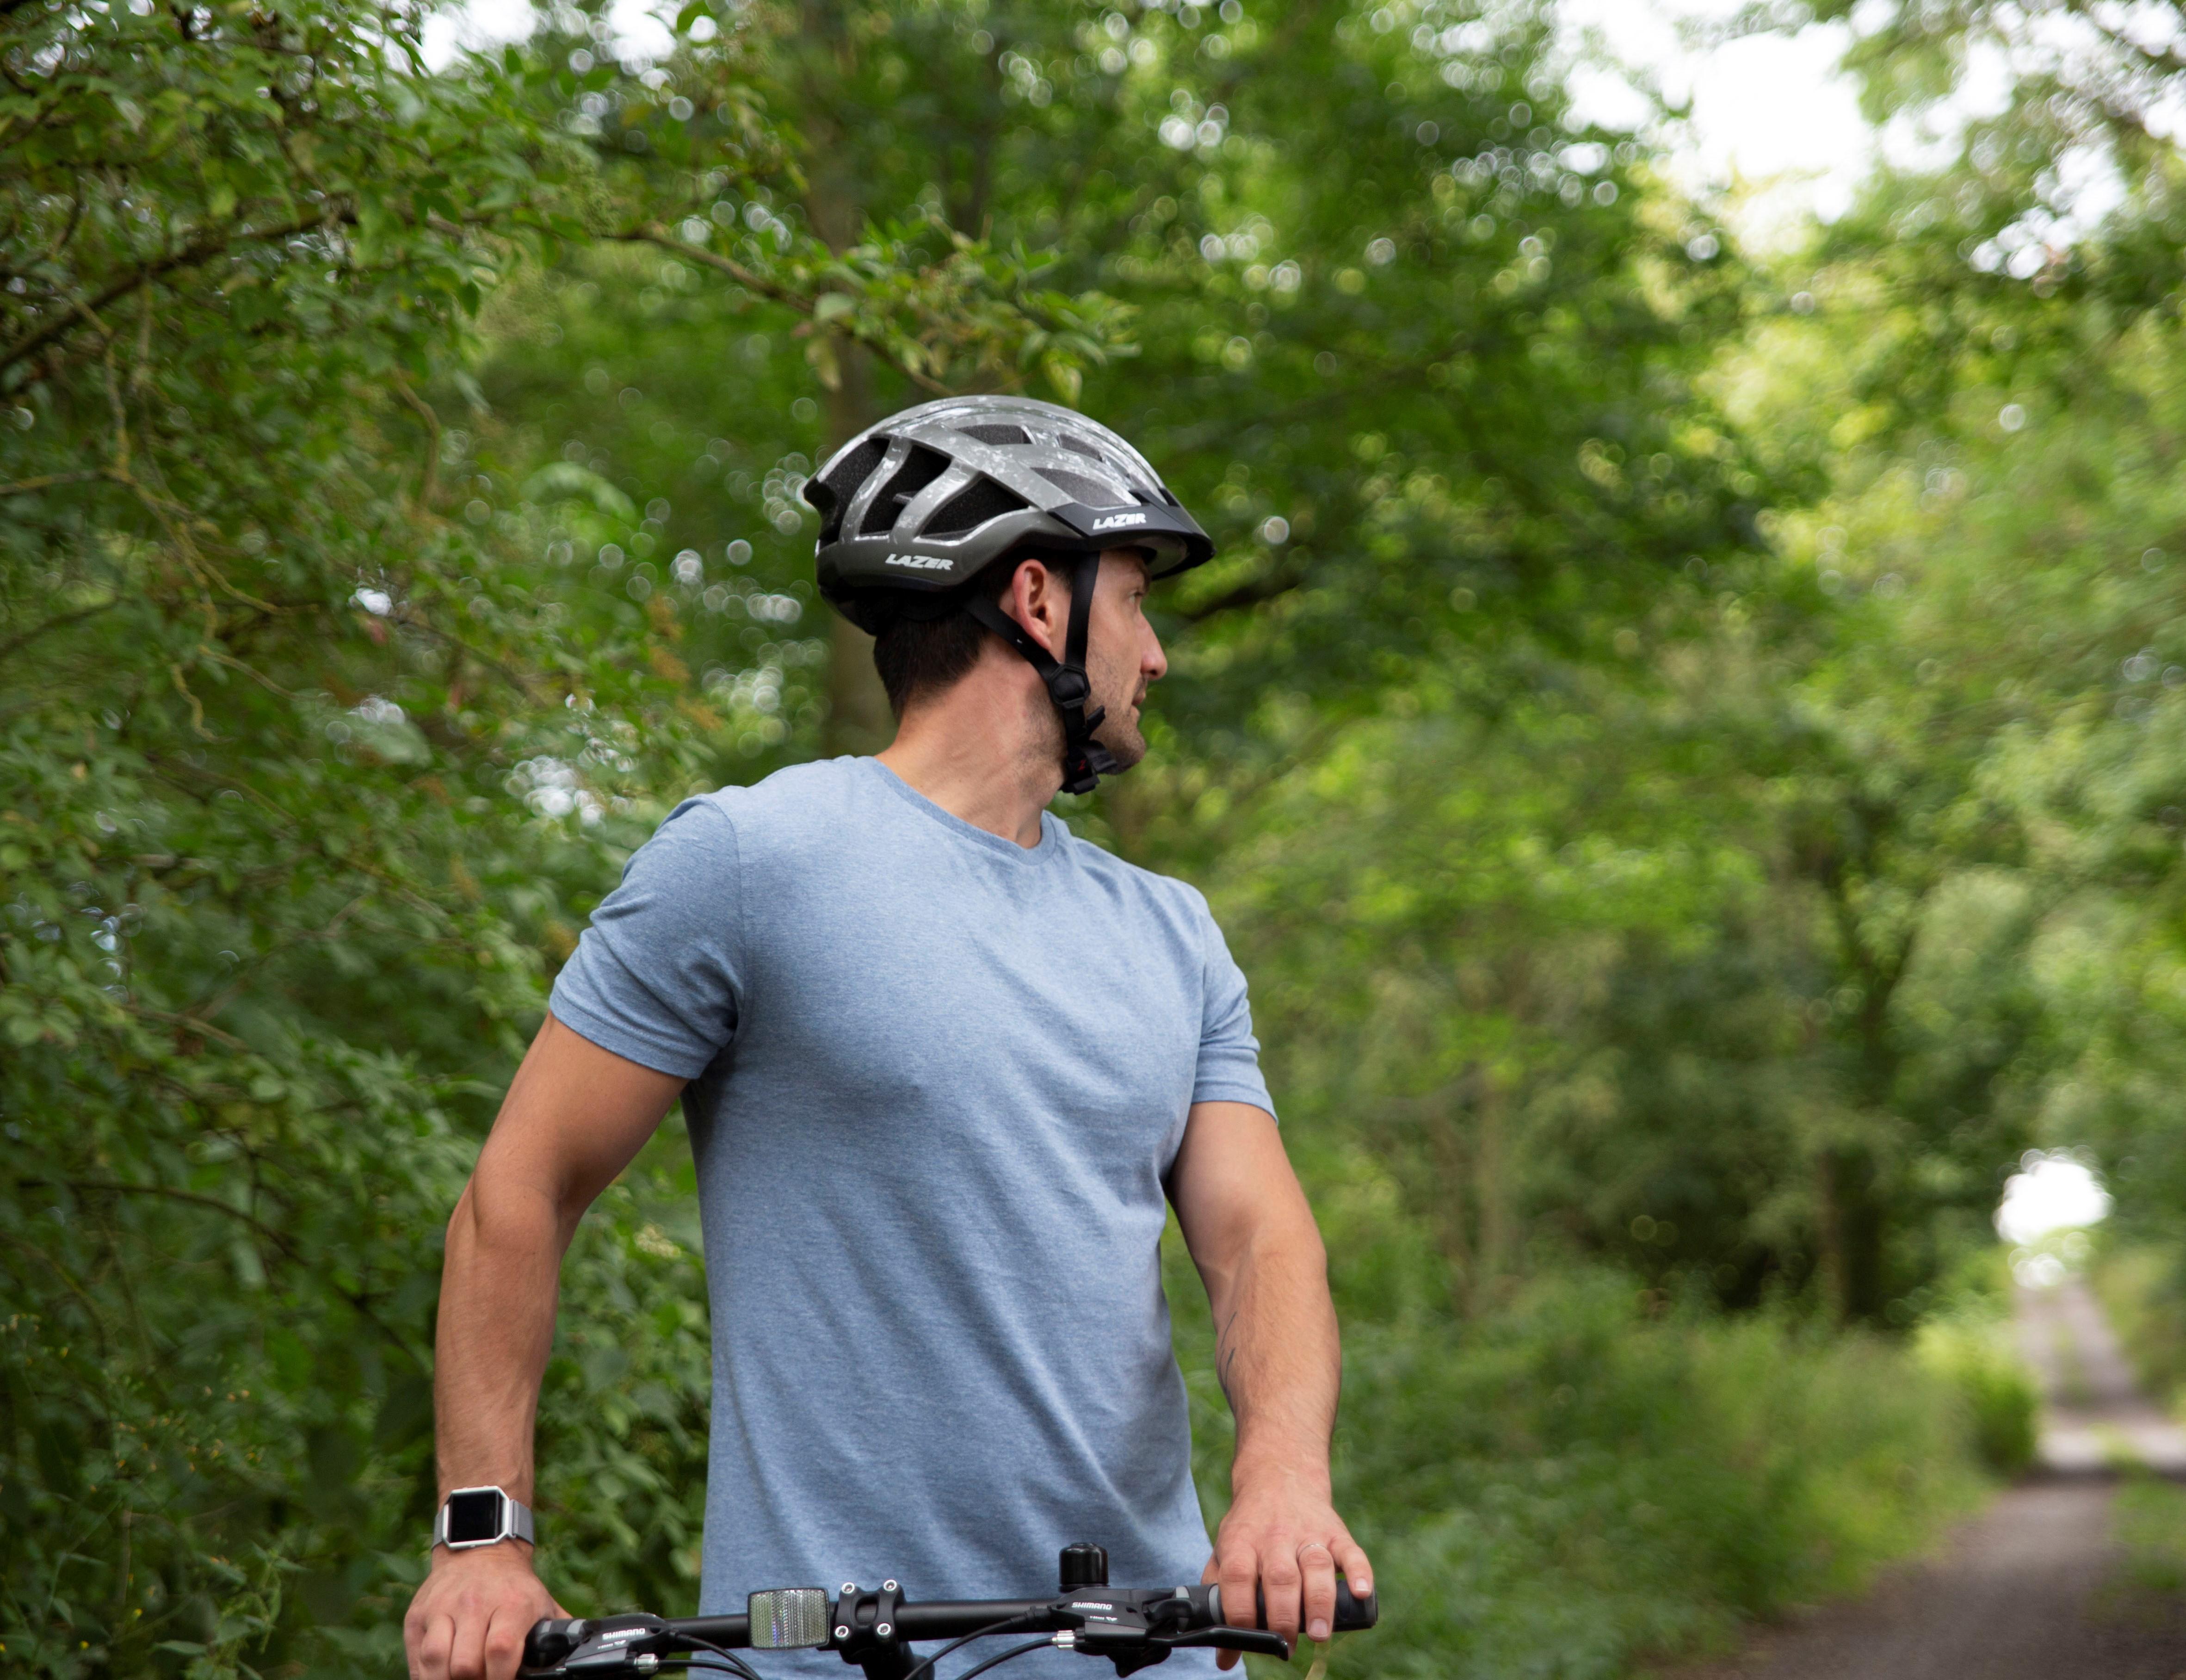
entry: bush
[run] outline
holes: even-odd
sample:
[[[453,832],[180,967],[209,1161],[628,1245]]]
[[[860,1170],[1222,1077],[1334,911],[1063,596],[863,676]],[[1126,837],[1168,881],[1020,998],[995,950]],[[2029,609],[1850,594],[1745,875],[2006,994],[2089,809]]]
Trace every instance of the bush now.
[[[1984,1464],[2002,1476],[2022,1473],[2033,1461],[2037,1439],[2039,1397],[2032,1378],[2012,1341],[2008,1325],[2000,1320],[1966,1315],[1936,1319],[1923,1326],[1914,1345],[1921,1365],[1953,1387],[1965,1408],[1976,1448]]]
[[[1955,1384],[1892,1341],[1824,1334],[1778,1314],[1652,1316],[1624,1277],[1605,1272],[1559,1272],[1538,1280],[1506,1308],[1478,1321],[1350,1328],[1337,1468],[1340,1505],[1375,1559],[1387,1610],[1376,1635],[1334,1648],[1333,1672],[1387,1675],[1606,1677],[1625,1672],[1636,1657],[1719,1644],[1739,1621],[1858,1588],[1875,1565],[1921,1544],[1943,1518],[1968,1506],[1981,1486],[1974,1431]],[[1207,1373],[1192,1369],[1202,1486],[1218,1504],[1229,1446],[1227,1420]]]
[[[2174,1246],[2143,1244],[2105,1247],[2089,1275],[2124,1348],[2142,1381],[2161,1404],[2174,1404],[2186,1384],[2186,1261]]]

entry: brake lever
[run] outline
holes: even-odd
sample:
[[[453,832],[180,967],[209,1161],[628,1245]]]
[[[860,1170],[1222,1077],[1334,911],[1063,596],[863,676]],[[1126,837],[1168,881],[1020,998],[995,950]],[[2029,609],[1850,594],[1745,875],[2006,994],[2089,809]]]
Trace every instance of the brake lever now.
[[[667,1625],[659,1616],[634,1612],[609,1617],[567,1620],[544,1619],[535,1624],[527,1638],[521,1674],[526,1677],[605,1675],[643,1669],[646,1657],[656,1663],[666,1645]]]
[[[1271,1656],[1287,1662],[1292,1654],[1291,1644],[1281,1635],[1264,1630],[1217,1626],[1175,1635],[1156,1635],[1152,1642],[1170,1649],[1214,1648]]]

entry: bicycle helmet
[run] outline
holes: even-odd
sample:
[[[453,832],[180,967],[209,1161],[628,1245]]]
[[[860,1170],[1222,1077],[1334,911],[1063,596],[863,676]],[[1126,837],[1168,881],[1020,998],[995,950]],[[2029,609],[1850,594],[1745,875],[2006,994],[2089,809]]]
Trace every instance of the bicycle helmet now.
[[[1214,545],[1137,451],[1111,430],[1061,406],[1015,395],[986,395],[941,399],[908,408],[850,439],[805,485],[802,495],[822,515],[815,560],[821,593],[860,628],[877,635],[900,618],[933,619],[961,607],[1033,664],[1064,723],[1064,791],[1087,792],[1116,765],[1092,736],[1106,714],[1085,712],[1091,692],[1085,664],[1092,586],[1101,551],[1125,547],[1148,551],[1155,578],[1172,575],[1210,559]],[[1063,658],[1058,662],[1004,611],[968,586],[990,563],[1020,550],[1068,560],[1073,599]]]

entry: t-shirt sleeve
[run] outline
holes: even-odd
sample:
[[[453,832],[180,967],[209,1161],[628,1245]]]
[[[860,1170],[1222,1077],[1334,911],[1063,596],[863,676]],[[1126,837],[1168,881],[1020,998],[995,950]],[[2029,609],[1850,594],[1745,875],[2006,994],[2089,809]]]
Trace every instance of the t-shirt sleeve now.
[[[1253,1033],[1245,977],[1230,953],[1221,930],[1202,904],[1204,949],[1202,1024],[1192,1102],[1232,1101],[1251,1104],[1275,1115],[1274,1104],[1258,1065],[1258,1044]]]
[[[739,1018],[743,968],[742,896],[736,831],[729,817],[707,801],[693,800],[679,806],[629,860],[619,885],[597,908],[575,952],[556,981],[548,1003],[553,1016],[586,1039],[618,1055],[659,1072],[687,1078],[698,1077],[734,1037]]]

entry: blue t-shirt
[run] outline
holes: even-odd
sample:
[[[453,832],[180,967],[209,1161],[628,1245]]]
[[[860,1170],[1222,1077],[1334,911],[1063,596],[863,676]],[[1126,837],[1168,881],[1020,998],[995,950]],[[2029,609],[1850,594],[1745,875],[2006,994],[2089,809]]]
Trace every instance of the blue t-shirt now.
[[[899,1581],[912,1599],[1051,1594],[1057,1548],[1079,1538],[1107,1545],[1118,1586],[1196,1582],[1210,1549],[1191,1474],[1187,1401],[1173,1353],[1158,1257],[1168,1173],[1196,1100],[1272,1105],[1258,1070],[1244,981],[1199,893],[1078,840],[1051,814],[1031,849],[976,828],[917,794],[876,759],[842,758],[684,802],[631,861],[552,989],[552,1013],[590,1041],[651,1068],[687,1078],[711,1297],[714,1392],[701,1611],[732,1612],[757,1588]]]

